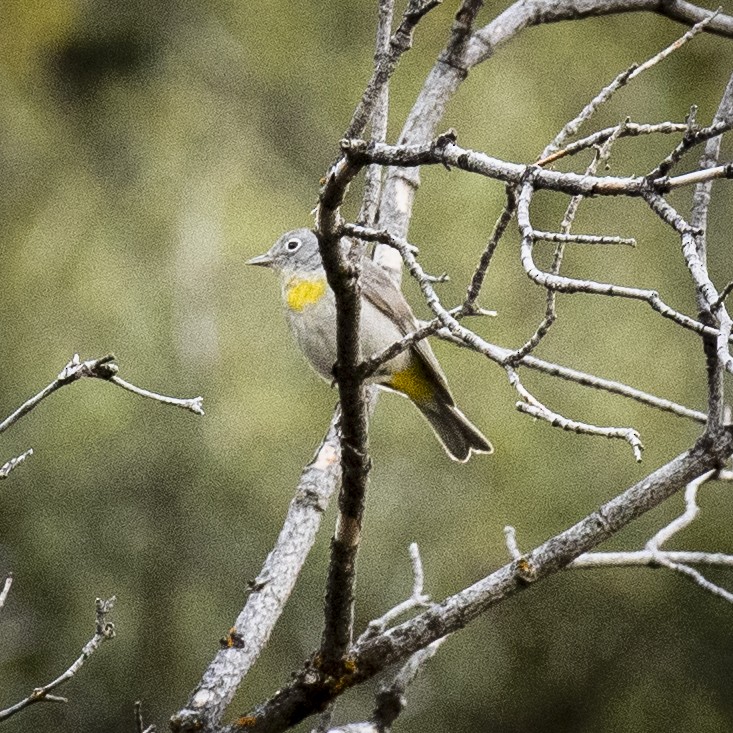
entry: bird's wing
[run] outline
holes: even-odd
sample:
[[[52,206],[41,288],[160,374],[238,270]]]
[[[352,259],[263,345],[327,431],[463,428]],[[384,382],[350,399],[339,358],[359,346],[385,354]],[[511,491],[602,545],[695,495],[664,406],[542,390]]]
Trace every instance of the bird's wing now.
[[[367,257],[362,260],[361,290],[363,295],[367,300],[396,324],[403,335],[418,329],[419,323],[400,289],[384,269]],[[421,360],[431,378],[443,401],[450,405],[454,404],[445,375],[427,339],[421,339],[410,348]]]

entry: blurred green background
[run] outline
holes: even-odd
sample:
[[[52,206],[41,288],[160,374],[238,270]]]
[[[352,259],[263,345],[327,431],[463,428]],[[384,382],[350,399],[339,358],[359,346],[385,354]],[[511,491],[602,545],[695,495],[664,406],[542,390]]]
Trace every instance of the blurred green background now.
[[[93,631],[94,597],[116,594],[117,635],[62,691],[69,705],[38,705],[6,723],[8,730],[131,731],[134,700],[143,699],[146,719],[165,731],[169,715],[182,706],[246,598],[246,582],[255,577],[278,532],[302,465],[309,460],[329,421],[337,393],[314,376],[291,345],[272,274],[242,266],[286,229],[309,224],[321,178],[371,71],[376,2],[334,2],[127,2],[7,2],[0,27],[0,203],[2,280],[0,409],[5,415],[52,379],[76,350],[84,359],[114,351],[125,379],[171,395],[205,397],[204,419],[89,381],[63,389],[3,436],[2,462],[32,446],[36,454],[0,487],[0,578],[13,571],[16,583],[0,619],[0,709],[62,672]],[[730,606],[666,571],[601,570],[563,574],[503,604],[448,641],[410,691],[399,731],[720,731],[732,728]],[[421,545],[428,592],[440,600],[506,562],[503,525],[514,524],[525,550],[568,526],[692,443],[700,427],[623,400],[524,371],[524,381],[538,397],[570,418],[639,428],[648,450],[638,466],[625,443],[569,434],[518,414],[503,371],[472,353],[436,343],[459,404],[496,444],[497,454],[457,466],[446,458],[417,411],[390,394],[381,399],[371,426],[372,475],[358,588],[357,620],[360,627],[410,593],[409,542]],[[683,27],[648,13],[530,29],[469,75],[440,128],[456,127],[461,144],[518,162],[531,161],[566,121],[618,72],[679,37]],[[699,341],[639,304],[574,296],[559,299],[559,321],[537,355],[705,409],[704,363]],[[410,235],[427,270],[453,277],[441,290],[447,305],[458,303],[503,199],[502,185],[438,167],[424,172]],[[566,273],[658,289],[669,303],[694,315],[693,291],[676,240],[641,203],[616,200],[583,204],[576,230],[638,237],[638,248],[570,248]],[[694,103],[701,123],[710,121],[733,66],[733,42],[706,35],[620,92],[593,122],[598,128],[631,117],[635,122],[681,121]],[[280,625],[231,709],[238,714],[275,690],[318,644],[332,509]],[[544,296],[521,271],[514,225],[496,257],[480,304],[500,314],[475,324],[482,336],[516,348],[533,332],[544,310]],[[393,80],[390,135],[393,140],[449,30],[458,2],[451,0],[427,16]],[[678,548],[733,552],[730,490],[721,484],[703,490],[701,518],[673,543]],[[733,277],[729,217],[732,187],[718,184],[711,213],[710,266],[719,287]],[[676,143],[670,138],[618,144],[611,173],[643,174]],[[608,543],[612,548],[636,548],[682,508],[678,496]],[[366,685],[339,703],[336,722],[367,718],[374,688]],[[542,194],[535,209],[537,225],[555,228],[567,200]],[[413,283],[404,285],[419,314],[427,315]],[[508,4],[492,2],[480,18],[486,23]],[[689,191],[671,200],[687,212]],[[710,576],[733,588],[730,572]]]

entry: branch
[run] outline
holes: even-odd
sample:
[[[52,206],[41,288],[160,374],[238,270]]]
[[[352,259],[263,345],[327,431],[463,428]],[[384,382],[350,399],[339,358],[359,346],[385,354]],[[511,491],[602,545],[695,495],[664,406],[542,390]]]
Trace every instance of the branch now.
[[[462,628],[493,606],[532,584],[562,570],[574,560],[617,533],[632,521],[658,505],[696,478],[727,460],[733,451],[733,441],[729,431],[715,443],[702,438],[692,448],[657,470],[567,530],[552,538],[530,553],[506,565],[470,587],[434,606],[410,620],[356,646],[351,650],[349,670],[335,680],[309,665],[269,700],[225,730],[231,732],[243,730],[272,733],[282,731],[321,709],[347,689],[372,677],[393,664],[398,663],[437,640]]]
[[[300,574],[303,565],[314,543],[323,516],[333,492],[337,489],[341,478],[340,449],[338,426],[340,415],[337,411],[325,436],[312,461],[302,472],[281,531],[258,576],[250,585],[250,595],[227,638],[233,641],[239,638],[243,643],[227,645],[218,652],[189,698],[187,706],[171,718],[172,731],[196,731],[218,727],[239,685],[263,650]]]
[[[429,606],[430,597],[423,592],[424,576],[421,559],[417,543],[410,543],[409,552],[412,564],[413,576],[413,586],[411,596],[388,611],[382,616],[369,622],[366,629],[356,642],[359,644],[383,632],[391,622],[400,616],[416,608]]]
[[[440,303],[430,281],[414,257],[417,248],[385,231],[374,230],[358,227],[360,238],[384,243],[400,252],[407,268],[420,285],[429,306],[436,315],[435,319],[414,332],[406,334],[401,340],[366,359],[360,368],[364,377],[372,373],[383,363],[394,357],[418,340],[434,334],[477,352],[503,367],[507,365],[522,365],[562,379],[623,396],[655,408],[683,417],[704,423],[708,419],[705,414],[612,380],[609,380],[539,359],[528,354],[516,361],[516,352],[487,342],[475,333],[461,326],[457,319],[467,314],[464,306],[448,311]],[[344,224],[343,230],[348,232],[358,229],[352,225]]]
[[[374,224],[377,216],[382,184],[382,167],[375,165],[367,167],[361,208],[358,220],[370,226]],[[379,66],[385,61],[389,53],[390,45],[390,36],[393,19],[394,7],[394,0],[380,0],[375,55],[375,76],[377,75]],[[376,97],[373,112],[371,116],[371,139],[383,143],[386,139],[389,104],[389,79],[386,79]]]
[[[4,479],[8,477],[11,472],[33,454],[33,449],[29,448],[21,454],[8,460],[0,469],[0,479]]]
[[[49,694],[55,689],[72,678],[76,674],[86,661],[101,645],[105,640],[114,638],[115,632],[114,625],[106,620],[106,615],[111,611],[116,600],[114,596],[106,600],[96,598],[96,630],[94,635],[82,649],[81,654],[67,670],[53,681],[42,687],[35,688],[29,696],[12,706],[0,711],[0,721],[6,720],[28,706],[41,701],[56,702],[68,702],[65,698]]]
[[[697,233],[694,240],[694,253],[688,244],[685,250],[686,261],[691,269],[694,263],[700,266],[701,280],[698,284],[697,301],[704,321],[711,323],[718,319],[720,331],[717,339],[706,338],[703,342],[707,362],[709,430],[715,434],[722,428],[725,410],[725,389],[724,374],[730,359],[728,342],[731,331],[731,319],[725,307],[723,293],[718,294],[707,276],[707,248],[706,235],[708,211],[711,195],[711,182],[697,184],[692,200],[691,224]],[[733,74],[729,80],[713,122],[733,123]],[[716,136],[708,141],[699,163],[701,169],[713,168],[719,159],[721,138]]]
[[[608,552],[588,553],[579,557],[568,566],[571,569],[579,569],[628,566],[665,567],[681,574],[690,579],[705,590],[733,604],[733,593],[708,580],[697,570],[689,566],[693,564],[733,568],[733,554],[673,551],[662,551],[661,546],[682,530],[690,525],[698,516],[697,493],[700,487],[709,480],[724,477],[730,480],[730,472],[711,470],[690,482],[685,491],[685,512],[657,532],[647,543],[645,550],[626,552]]]
[[[0,610],[3,608],[6,602],[13,582],[13,577],[11,573],[5,580],[3,586],[1,591],[0,589]]]
[[[325,602],[325,619],[320,658],[325,668],[334,671],[338,669],[352,640],[355,572],[370,464],[368,453],[368,416],[366,390],[358,371],[361,355],[359,323],[361,311],[360,266],[358,250],[346,254],[341,246],[341,225],[340,208],[349,185],[361,168],[344,156],[330,171],[320,195],[316,224],[321,255],[327,279],[335,298],[336,320],[337,362],[335,366],[341,408],[341,454],[342,476],[337,524],[332,541]]]
[[[372,76],[353,115],[344,137],[351,138],[362,134],[371,118],[374,108],[378,101],[381,91],[392,75],[402,54],[411,48],[414,32],[417,24],[430,10],[440,4],[441,0],[410,0],[406,9],[399,27],[389,40],[388,51],[383,50],[381,42],[378,47],[377,63]]]
[[[199,414],[204,414],[201,406],[202,398],[184,399],[163,396],[134,386],[117,377],[118,365],[114,363],[115,356],[110,354],[102,357],[81,362],[76,353],[53,382],[23,404],[0,424],[0,434],[6,430],[31,411],[46,398],[62,387],[75,382],[83,378],[95,378],[110,382],[143,396],[165,403],[183,407]]]
[[[705,31],[733,38],[733,17],[714,13],[683,0],[661,3],[657,0],[600,0],[590,3],[584,0],[519,0],[484,27],[469,34],[465,29],[461,35],[454,29],[445,49],[428,75],[400,134],[400,142],[408,144],[424,144],[434,137],[448,104],[471,69],[492,56],[499,47],[532,26],[601,15],[643,11],[652,12],[691,26],[715,14]],[[418,172],[396,168],[389,172],[385,181],[380,225],[400,237],[406,236],[412,212],[412,206],[419,183]],[[481,3],[464,1],[457,17],[464,17],[463,27],[469,30]]]

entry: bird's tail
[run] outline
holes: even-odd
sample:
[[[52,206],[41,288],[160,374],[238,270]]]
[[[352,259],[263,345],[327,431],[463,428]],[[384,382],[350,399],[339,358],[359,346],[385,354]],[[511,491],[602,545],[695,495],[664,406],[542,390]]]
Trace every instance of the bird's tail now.
[[[455,405],[449,404],[436,400],[431,400],[416,404],[431,426],[439,440],[450,457],[458,462],[466,462],[470,457],[472,453],[482,453],[489,454],[494,452],[493,446],[489,441],[468,419]]]

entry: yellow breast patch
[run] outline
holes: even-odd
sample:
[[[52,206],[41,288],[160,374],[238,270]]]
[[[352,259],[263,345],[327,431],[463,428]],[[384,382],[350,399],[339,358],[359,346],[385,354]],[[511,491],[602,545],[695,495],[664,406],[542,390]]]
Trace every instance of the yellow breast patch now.
[[[387,385],[396,391],[401,392],[415,402],[428,402],[433,398],[434,390],[432,385],[427,377],[421,364],[414,360],[406,369],[393,373],[390,380]]]
[[[322,298],[326,291],[327,283],[325,277],[316,280],[293,278],[286,285],[286,298],[287,306],[292,310],[300,312],[307,306],[315,304]]]

